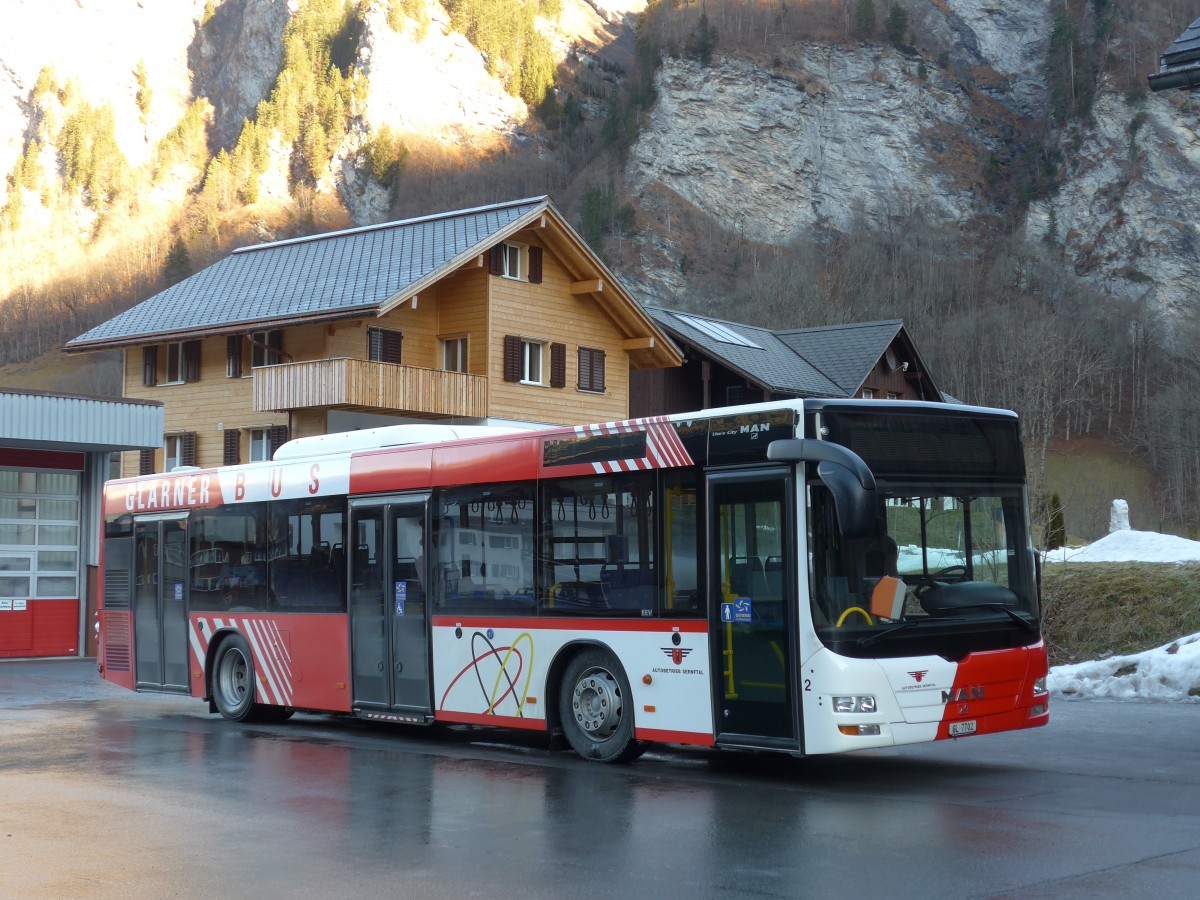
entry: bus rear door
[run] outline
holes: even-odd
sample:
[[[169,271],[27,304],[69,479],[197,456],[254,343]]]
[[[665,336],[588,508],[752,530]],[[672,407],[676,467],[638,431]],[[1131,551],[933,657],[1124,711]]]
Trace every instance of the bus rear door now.
[[[709,472],[707,478],[709,569],[708,575],[714,684],[715,737],[718,745],[800,750],[795,684],[796,638],[794,572],[794,485],[791,471],[785,468],[771,468]]]
[[[136,686],[138,690],[188,692],[188,628],[186,596],[187,562],[187,512],[155,517],[138,519],[134,521],[133,604]]]
[[[422,545],[426,532],[428,495],[400,495],[351,501],[350,562],[350,618],[354,705],[364,711],[376,710],[406,720],[425,721],[431,713],[429,677],[425,558]]]

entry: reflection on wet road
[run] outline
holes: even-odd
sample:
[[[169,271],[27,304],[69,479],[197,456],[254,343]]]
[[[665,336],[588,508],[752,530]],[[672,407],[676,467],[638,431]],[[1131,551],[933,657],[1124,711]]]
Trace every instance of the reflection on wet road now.
[[[817,759],[675,750],[655,751],[625,768],[598,765],[536,745],[493,742],[477,732],[435,733],[299,715],[286,725],[237,725],[211,716],[198,700],[128,693],[99,682],[88,662],[0,664],[0,897],[343,897],[603,897],[996,896],[1190,895],[1200,873],[1200,818],[1195,809],[1198,767],[1177,764],[1190,749],[1194,707],[1057,703],[1051,728],[946,744]]]

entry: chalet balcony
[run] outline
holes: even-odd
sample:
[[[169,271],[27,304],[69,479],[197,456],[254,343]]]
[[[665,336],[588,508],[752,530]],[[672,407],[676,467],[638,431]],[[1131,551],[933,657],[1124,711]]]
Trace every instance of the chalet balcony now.
[[[315,408],[358,408],[437,417],[487,417],[487,379],[479,375],[347,358],[336,358],[283,364],[255,369],[253,373],[253,404],[256,411],[282,411]]]

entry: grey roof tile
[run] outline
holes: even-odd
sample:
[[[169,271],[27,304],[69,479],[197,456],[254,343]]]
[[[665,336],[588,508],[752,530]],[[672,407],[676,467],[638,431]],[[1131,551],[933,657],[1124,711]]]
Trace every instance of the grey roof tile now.
[[[373,309],[465,256],[482,252],[518,220],[550,205],[546,196],[490,206],[241,248],[211,266],[69,341],[66,348],[81,349],[87,345],[125,342],[179,333],[221,329],[293,318],[320,317]]]
[[[683,315],[715,322],[740,334],[760,346],[749,347],[718,341],[705,332],[691,326],[673,310],[660,307],[645,307],[647,311],[661,327],[684,343],[698,348],[775,392],[811,396],[842,396],[839,386],[781,340],[776,332],[763,328],[687,313]]]
[[[884,321],[793,329],[776,332],[780,340],[838,385],[846,396],[853,396],[904,325],[900,319]]]

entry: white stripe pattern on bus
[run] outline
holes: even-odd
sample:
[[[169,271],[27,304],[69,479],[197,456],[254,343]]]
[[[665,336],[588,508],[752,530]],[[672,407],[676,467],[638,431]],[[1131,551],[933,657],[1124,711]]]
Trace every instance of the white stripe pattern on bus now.
[[[201,670],[215,630],[228,627],[236,630],[244,636],[250,645],[255,667],[256,694],[263,702],[284,706],[291,705],[294,690],[291,658],[277,624],[268,620],[215,618],[210,622],[207,617],[197,617],[198,634],[194,631],[189,633],[193,651],[196,655],[197,669]]]

